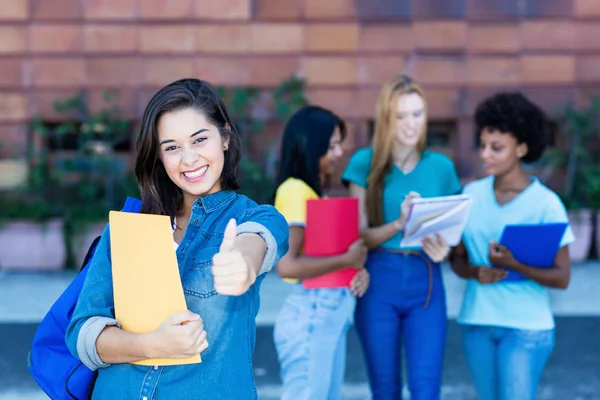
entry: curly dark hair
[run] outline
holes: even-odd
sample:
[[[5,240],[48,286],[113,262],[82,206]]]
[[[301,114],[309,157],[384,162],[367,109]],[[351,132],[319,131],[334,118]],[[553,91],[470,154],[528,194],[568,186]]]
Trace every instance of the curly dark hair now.
[[[528,148],[527,154],[522,158],[522,162],[531,163],[539,160],[548,144],[547,119],[543,111],[520,92],[502,92],[489,97],[478,105],[474,116],[477,142],[479,142],[481,134],[484,128],[510,134],[515,138],[519,144],[526,143]]]

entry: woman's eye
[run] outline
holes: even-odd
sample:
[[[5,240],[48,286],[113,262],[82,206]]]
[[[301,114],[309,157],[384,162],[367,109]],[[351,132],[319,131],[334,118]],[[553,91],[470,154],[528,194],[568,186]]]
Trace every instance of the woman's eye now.
[[[166,153],[167,152],[172,151],[176,149],[176,146],[169,146],[165,148]]]
[[[197,138],[193,143],[193,144],[197,144],[202,142],[207,139],[204,137],[200,137],[202,138]]]

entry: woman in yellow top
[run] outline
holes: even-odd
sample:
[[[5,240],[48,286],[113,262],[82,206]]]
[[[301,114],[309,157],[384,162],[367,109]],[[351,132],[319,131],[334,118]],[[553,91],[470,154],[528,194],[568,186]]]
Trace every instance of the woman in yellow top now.
[[[369,275],[364,268],[367,252],[361,240],[354,242],[345,254],[326,257],[311,257],[302,255],[307,200],[320,198],[324,195],[323,186],[333,172],[339,159],[342,155],[341,143],[346,133],[345,123],[331,111],[315,106],[301,108],[290,120],[284,129],[274,205],[286,219],[290,227],[289,251],[280,261],[276,268],[281,277],[296,284],[283,305],[275,325],[274,339],[280,365],[283,384],[282,400],[336,400],[340,398],[345,368],[346,344],[346,334],[351,322],[355,306],[355,296],[362,296],[368,287]],[[350,266],[360,269],[348,288],[304,289],[299,280],[318,276]]]

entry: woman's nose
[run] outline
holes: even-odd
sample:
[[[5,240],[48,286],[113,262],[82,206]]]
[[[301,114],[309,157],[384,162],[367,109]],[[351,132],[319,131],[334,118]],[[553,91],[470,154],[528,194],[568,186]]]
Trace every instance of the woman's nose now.
[[[182,159],[183,164],[191,166],[193,166],[196,161],[197,161],[198,157],[198,156],[197,152],[193,149],[188,147],[184,147],[182,150],[183,154]]]

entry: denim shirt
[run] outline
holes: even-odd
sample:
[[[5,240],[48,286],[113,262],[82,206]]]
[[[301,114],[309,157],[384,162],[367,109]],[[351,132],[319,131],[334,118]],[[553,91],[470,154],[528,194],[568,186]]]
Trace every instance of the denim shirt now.
[[[176,252],[182,284],[188,308],[203,319],[209,346],[202,354],[202,362],[198,364],[171,366],[142,366],[131,364],[105,364],[96,352],[96,339],[105,327],[118,324],[114,317],[109,228],[105,229],[89,268],[88,274],[66,333],[66,341],[71,353],[91,369],[99,371],[91,399],[137,399],[141,400],[170,399],[257,399],[253,372],[252,358],[256,337],[255,319],[259,309],[259,289],[264,276],[288,250],[289,229],[283,216],[272,206],[258,205],[246,197],[231,191],[221,191],[200,198],[194,203],[190,220],[185,235]],[[215,290],[211,268],[213,255],[218,252],[226,225],[230,218],[235,218],[238,224],[237,233],[257,233],[266,241],[267,250],[257,281],[242,296],[227,296],[218,294]]]

